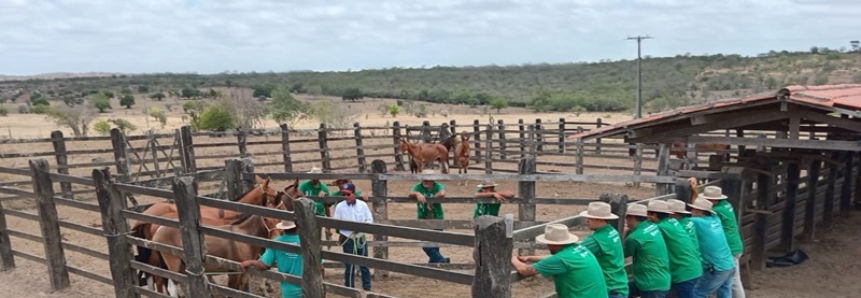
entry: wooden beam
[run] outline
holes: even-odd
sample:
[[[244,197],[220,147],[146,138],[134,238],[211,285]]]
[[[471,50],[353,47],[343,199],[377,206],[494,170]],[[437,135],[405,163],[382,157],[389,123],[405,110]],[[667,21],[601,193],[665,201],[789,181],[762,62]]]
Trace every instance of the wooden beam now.
[[[661,129],[660,132],[650,135],[640,134],[641,136],[637,138],[630,138],[626,140],[634,143],[651,142],[647,140],[653,138],[657,138],[677,136],[685,136],[699,133],[703,133],[719,129],[725,129],[770,122],[788,118],[789,114],[782,112],[769,112],[763,113],[740,113],[736,115],[725,115],[726,117],[714,119],[721,119],[718,121],[705,123],[701,125],[691,126],[675,129],[670,128],[666,129]]]
[[[789,119],[789,139],[797,140],[799,139],[800,131],[799,133],[800,126],[800,122],[801,118],[798,114],[793,114]]]
[[[827,124],[849,130],[857,132],[861,132],[861,122],[853,120],[830,116],[824,114],[818,113],[811,111],[800,112],[799,115],[801,117],[813,121]]]
[[[784,148],[812,149],[819,150],[825,148],[832,150],[847,151],[861,151],[861,146],[858,142],[846,141],[831,141],[809,140],[770,139],[763,138],[709,137],[692,136],[690,137],[678,137],[664,138],[653,140],[649,140],[649,142],[675,142],[679,141],[693,143],[715,143],[735,145],[745,145]]]

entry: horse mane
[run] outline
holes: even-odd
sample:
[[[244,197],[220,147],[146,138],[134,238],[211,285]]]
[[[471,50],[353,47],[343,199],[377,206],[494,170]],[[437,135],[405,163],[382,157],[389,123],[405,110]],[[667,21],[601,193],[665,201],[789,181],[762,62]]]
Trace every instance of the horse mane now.
[[[249,194],[249,193],[253,191],[258,187],[254,187],[242,194],[234,198],[229,198],[229,200],[235,202]]]
[[[447,138],[439,142],[439,144],[441,144],[446,147],[447,150],[450,151],[454,145],[454,141],[457,135],[455,133]]]

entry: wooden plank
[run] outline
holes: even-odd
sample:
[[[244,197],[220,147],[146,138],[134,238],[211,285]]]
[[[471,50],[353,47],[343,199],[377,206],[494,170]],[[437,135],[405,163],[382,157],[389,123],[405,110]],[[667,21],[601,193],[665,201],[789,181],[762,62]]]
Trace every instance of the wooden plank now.
[[[131,257],[131,250],[126,237],[130,230],[122,212],[127,206],[127,202],[111,180],[109,169],[93,170],[92,178],[96,185],[96,192],[102,219],[102,227],[107,240],[110,262],[111,273],[114,281],[115,297],[139,297],[132,289],[136,283],[134,272],[130,267]]]
[[[544,233],[545,226],[551,224],[563,224],[570,227],[580,225],[585,223],[585,218],[579,215],[573,216],[555,220],[545,223],[514,231],[514,241],[525,241],[534,239],[535,237]]]
[[[380,202],[375,202],[372,204],[373,212],[373,217],[379,221],[383,221],[388,220],[388,204],[385,200]],[[371,181],[372,191],[372,195],[378,197],[385,197],[388,195],[387,188],[387,181],[384,181],[375,179]],[[387,172],[386,163],[381,160],[374,160],[371,165],[371,171],[375,174],[384,174]],[[388,259],[388,247],[378,247],[373,250],[373,257],[379,259]],[[373,239],[381,241],[388,241],[388,236],[383,234],[374,234]],[[385,277],[389,275],[388,272],[377,270],[377,273]],[[452,128],[454,129],[455,124],[452,119]]]
[[[5,271],[13,269],[16,267],[12,250],[10,239],[8,232],[8,228],[5,215],[6,211],[4,208],[2,203],[0,203],[0,271]]]
[[[477,163],[482,156],[483,156],[481,150],[482,143],[481,140],[480,127],[479,120],[475,119],[473,123],[473,141],[472,141],[474,144],[473,148],[475,152],[474,157],[476,161]]]
[[[861,150],[861,146],[857,142],[849,141],[833,141],[811,140],[770,139],[761,138],[711,137],[689,136],[686,142],[699,143],[717,143],[733,145],[761,146],[768,147],[807,149],[818,149],[827,148],[831,150],[852,151],[856,151]],[[686,141],[684,138],[666,138],[661,141]]]
[[[121,183],[115,183],[117,189],[123,192],[133,193],[141,195],[167,199],[171,201],[175,201],[175,195],[170,191],[152,188],[135,185],[131,184]]]
[[[486,127],[486,138],[485,143],[486,147],[485,154],[485,174],[493,174],[493,165],[492,167],[493,159],[493,150],[492,146],[493,132],[493,125],[489,123]]]
[[[331,171],[331,167],[330,158],[328,147],[328,140],[326,127],[325,123],[321,123],[320,128],[318,132],[318,142],[320,150],[320,153],[322,161],[321,166],[323,171],[327,172]]]
[[[787,167],[787,187],[785,195],[785,203],[783,215],[783,227],[781,233],[781,241],[785,248],[784,251],[794,251],[797,246],[794,235],[794,225],[796,213],[796,208],[800,178],[800,167],[798,163],[789,163]]]
[[[365,155],[364,151],[360,125],[357,121],[353,124],[354,128],[354,135],[355,139],[358,168],[359,173],[365,173],[367,170]]]
[[[176,130],[176,135],[179,139],[178,145],[179,144],[181,160],[184,173],[193,173],[197,172],[196,159],[195,160],[194,144],[190,126],[184,124],[180,129]]]
[[[511,232],[513,228],[511,220],[494,216],[484,215],[475,219],[474,231],[476,236],[473,257],[476,265],[472,282],[472,297],[511,297],[511,281],[508,277],[510,273],[513,244]]]
[[[404,171],[405,169],[404,164],[403,155],[399,148],[401,135],[401,129],[399,121],[394,121],[392,127],[392,135],[394,147],[395,165],[395,171]]]
[[[83,246],[68,242],[62,242],[63,247],[67,250],[85,255],[102,260],[106,261],[110,261],[109,255],[89,248]]]
[[[619,217],[618,219],[608,221],[619,231],[625,231],[625,217],[627,211],[628,199],[627,195],[621,194],[603,194],[600,196],[600,200],[607,203],[611,205],[611,212]]]
[[[536,195],[536,183],[527,181],[518,181],[519,191],[519,196],[524,201],[518,205],[518,211],[519,221],[524,222],[536,221],[536,203],[534,202]],[[521,159],[518,167],[519,175],[534,175],[536,172],[536,160],[533,155],[529,155]],[[529,249],[523,250],[519,250],[519,255],[534,255],[534,249]]]
[[[502,119],[498,119],[497,124],[498,141],[498,146],[499,150],[503,153],[500,153],[500,158],[502,159],[506,159],[508,154],[504,153],[506,150],[506,134],[505,127],[504,123]]]
[[[55,197],[54,199],[55,203],[79,209],[84,210],[95,212],[100,212],[99,206],[96,204],[78,201],[72,199],[68,199],[60,197]]]
[[[843,167],[843,178],[842,189],[840,199],[840,211],[844,216],[848,216],[850,213],[851,201],[853,197],[852,194],[853,189],[852,184],[854,172],[854,168],[853,163],[855,155],[854,152],[845,152],[843,155],[843,162],[845,163]]]
[[[95,228],[71,222],[59,221],[59,225],[61,228],[73,230],[91,235],[99,237],[104,237],[104,232],[100,229]]]
[[[632,175],[585,175],[544,173],[522,174],[403,174],[399,173],[387,174],[329,173],[316,174],[304,173],[264,173],[251,173],[243,174],[243,179],[247,181],[253,179],[254,175],[267,176],[276,180],[310,179],[331,180],[342,178],[352,180],[370,180],[376,177],[384,181],[418,181],[427,179],[440,181],[485,180],[531,182],[535,181],[552,182],[626,182],[655,183],[674,183],[679,178],[672,176]]]
[[[322,217],[317,219],[321,226],[330,228],[345,229],[373,234],[384,234],[395,237],[410,239],[440,242],[465,246],[472,246],[474,241],[474,236],[468,234],[451,232],[427,230],[422,229],[381,224],[359,223],[360,222],[345,221]]]
[[[236,131],[237,143],[236,143],[238,147],[240,158],[248,157],[247,140],[247,133],[246,129],[248,128],[239,127]]]
[[[805,205],[804,222],[804,231],[805,239],[809,240],[813,240],[816,234],[815,229],[816,228],[815,221],[815,213],[817,201],[817,195],[818,191],[809,191]],[[808,169],[808,184],[813,185],[818,185],[822,162],[817,160],[818,161],[812,161]]]
[[[68,155],[65,144],[65,139],[61,130],[54,130],[51,134],[52,143],[56,157],[57,167],[57,172],[61,174],[69,174],[68,168]],[[73,198],[72,187],[70,183],[66,182],[60,182],[61,190],[64,197],[69,198]]]
[[[290,139],[288,125],[285,123],[280,124],[281,133],[282,157],[284,164],[284,172],[293,172],[292,165],[292,160],[290,146]]]
[[[201,231],[200,212],[198,201],[196,195],[197,183],[192,176],[184,176],[182,177],[176,177],[173,187],[173,192],[176,197],[176,205],[178,210],[180,222],[180,230],[182,233],[182,241],[184,248],[186,269],[188,293],[194,293],[199,296],[208,297],[210,294],[205,277],[205,271],[203,265],[203,258],[206,254],[204,245],[204,236]]]
[[[523,140],[526,140],[526,132],[523,119],[519,119],[518,122],[518,130],[519,136],[518,140],[520,140],[519,144],[520,146],[520,157],[521,159],[525,158],[526,154],[526,142],[523,142]]]
[[[63,248],[61,244],[61,235],[59,229],[57,210],[53,199],[54,195],[53,184],[48,174],[49,172],[48,162],[44,159],[29,160],[30,168],[32,173],[34,193],[37,193],[37,208],[40,219],[39,223],[47,262],[49,279],[53,290],[58,291],[70,286],[69,273],[66,264]]]
[[[62,182],[67,183],[80,185],[91,186],[91,187],[95,185],[92,179],[83,177],[73,176],[68,174],[64,174],[50,173],[50,178],[51,176],[52,181]]]
[[[302,228],[298,229],[300,236],[300,244],[302,248],[303,264],[302,282],[301,285],[303,296],[312,297],[324,297],[325,293],[323,288],[322,269],[319,265],[322,261],[320,240],[322,232],[317,220],[314,210],[315,202],[304,198],[301,198],[294,202],[295,210],[296,224]]]

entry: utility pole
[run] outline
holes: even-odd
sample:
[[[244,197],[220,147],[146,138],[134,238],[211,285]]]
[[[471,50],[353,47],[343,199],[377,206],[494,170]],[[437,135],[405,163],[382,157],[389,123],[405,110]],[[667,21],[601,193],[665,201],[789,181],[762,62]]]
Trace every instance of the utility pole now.
[[[634,37],[628,37],[627,40],[636,40],[638,48],[637,71],[637,89],[636,106],[636,110],[635,119],[641,118],[641,107],[642,109],[641,93],[641,41],[645,39],[653,39],[649,36],[638,36]]]

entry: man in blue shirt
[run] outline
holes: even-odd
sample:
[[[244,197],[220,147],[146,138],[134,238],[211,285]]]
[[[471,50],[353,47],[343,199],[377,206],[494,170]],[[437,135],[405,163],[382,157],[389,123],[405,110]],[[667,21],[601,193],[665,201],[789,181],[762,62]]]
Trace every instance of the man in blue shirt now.
[[[241,262],[241,267],[244,272],[250,266],[262,271],[268,270],[275,264],[279,272],[295,276],[301,278],[302,274],[303,260],[302,255],[286,252],[271,248],[266,248],[264,254],[257,260],[248,260]],[[299,238],[295,222],[283,220],[275,226],[276,228],[283,230],[283,234],[273,240],[275,241],[299,245]],[[281,282],[281,290],[283,298],[302,298],[301,285],[288,282]]]
[[[696,286],[695,291],[697,297],[706,297],[716,292],[718,298],[732,298],[732,287],[734,274],[737,269],[720,220],[713,212],[712,203],[705,199],[697,198],[693,204],[688,204],[691,208],[692,220],[697,234],[704,272]]]

